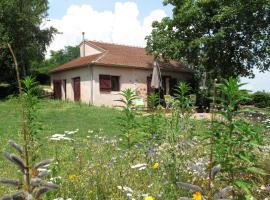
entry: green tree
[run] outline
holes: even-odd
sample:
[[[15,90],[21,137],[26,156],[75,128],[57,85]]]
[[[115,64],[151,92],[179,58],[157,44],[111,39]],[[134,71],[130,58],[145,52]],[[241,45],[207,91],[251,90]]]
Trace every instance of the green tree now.
[[[37,71],[41,73],[45,73],[47,74],[49,70],[53,68],[63,64],[74,59],[79,57],[80,55],[80,50],[78,46],[66,46],[65,48],[57,51],[51,51],[50,54],[50,58],[39,61],[41,60],[38,60],[32,61],[31,66],[31,70]]]
[[[242,0],[165,0],[164,5],[171,4],[173,7],[173,14],[172,18],[166,17],[160,22],[154,22],[152,34],[146,37],[147,41],[147,51],[156,56],[162,54],[165,60],[172,59],[183,62],[193,68],[200,74],[207,73],[207,79],[224,78],[242,76],[253,76],[253,69],[257,68],[262,72],[269,69],[270,57],[269,55],[270,51],[270,0],[251,0],[253,1]]]
[[[41,26],[46,20],[48,8],[48,0],[0,0],[0,42],[1,46],[0,53],[0,71],[1,75],[0,78],[0,82],[7,82],[11,83],[15,81],[14,74],[14,70],[12,67],[12,61],[11,57],[8,53],[8,50],[5,44],[10,43],[13,48],[16,55],[18,59],[18,63],[21,69],[23,76],[27,75],[29,71],[30,62],[35,59],[36,60],[42,60],[44,57],[46,51],[46,47],[50,44],[56,31],[53,27],[45,28]]]
[[[35,60],[31,62],[30,67],[30,71],[32,75],[34,75],[41,84],[49,84],[50,82],[50,78],[48,74],[49,70],[50,70],[56,67],[74,59],[79,57],[80,55],[80,50],[78,46],[72,47],[74,46],[66,46],[65,48],[57,51],[51,51],[50,54],[51,54],[50,58],[41,60]]]

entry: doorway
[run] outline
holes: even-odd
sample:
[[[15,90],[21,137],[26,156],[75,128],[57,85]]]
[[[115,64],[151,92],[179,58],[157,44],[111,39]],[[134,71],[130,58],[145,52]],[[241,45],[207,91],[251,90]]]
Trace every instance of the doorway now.
[[[61,99],[62,97],[62,90],[61,86],[62,86],[61,80],[53,80],[53,89],[54,99]]]
[[[81,99],[81,90],[80,81],[80,77],[77,77],[73,79],[73,83],[74,95],[74,100],[76,101],[80,101]]]

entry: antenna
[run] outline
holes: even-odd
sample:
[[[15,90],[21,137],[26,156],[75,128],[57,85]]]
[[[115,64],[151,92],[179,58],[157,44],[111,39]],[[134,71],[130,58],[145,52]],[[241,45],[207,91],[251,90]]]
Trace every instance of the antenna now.
[[[82,32],[82,39],[84,43],[85,40],[85,32]]]
[[[85,57],[85,32],[82,32],[82,36],[83,48],[83,57]]]

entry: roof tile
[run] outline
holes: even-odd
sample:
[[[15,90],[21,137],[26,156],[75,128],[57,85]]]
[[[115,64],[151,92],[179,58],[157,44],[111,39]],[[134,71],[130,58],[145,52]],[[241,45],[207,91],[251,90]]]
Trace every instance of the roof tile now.
[[[93,62],[97,65],[113,66],[126,67],[138,68],[147,69],[152,69],[153,65],[154,57],[146,52],[144,48],[134,47],[123,45],[91,41],[86,42],[90,45],[99,47],[106,50],[102,53],[90,56],[83,57],[73,60],[58,67],[50,71],[52,73],[75,68],[85,66]],[[179,71],[190,72],[192,71],[185,66],[174,61],[171,61],[168,63],[161,62],[161,68]]]

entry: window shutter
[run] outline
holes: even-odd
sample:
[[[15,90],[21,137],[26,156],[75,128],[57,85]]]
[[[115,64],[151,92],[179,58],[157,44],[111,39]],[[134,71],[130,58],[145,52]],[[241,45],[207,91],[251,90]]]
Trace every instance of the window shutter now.
[[[111,76],[109,75],[101,75],[99,76],[100,84],[100,91],[111,91]]]

